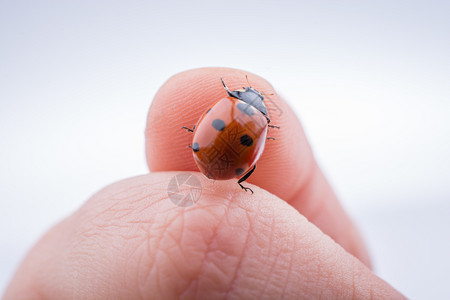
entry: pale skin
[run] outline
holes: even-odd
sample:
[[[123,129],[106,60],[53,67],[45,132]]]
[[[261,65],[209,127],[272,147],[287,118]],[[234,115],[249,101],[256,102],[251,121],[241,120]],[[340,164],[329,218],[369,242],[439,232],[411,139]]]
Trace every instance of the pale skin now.
[[[368,253],[356,228],[339,203],[332,189],[316,163],[299,121],[286,102],[281,99],[267,81],[251,73],[233,69],[217,68],[203,68],[180,73],[168,80],[157,93],[148,114],[146,134],[146,155],[150,174],[129,178],[104,188],[85,203],[81,208],[49,230],[31,250],[22,263],[7,289],[4,299],[281,299],[404,299],[402,295],[372,272]],[[271,116],[272,124],[280,126],[280,130],[270,129],[276,140],[269,140],[255,172],[245,184],[254,191],[253,195],[242,190],[235,181],[212,181],[198,173],[189,147],[192,135],[181,129],[182,125],[192,127],[206,107],[226,95],[219,77],[223,77],[230,89],[236,89],[246,85],[245,74],[254,88],[267,94],[275,92],[271,99],[279,108]],[[190,207],[178,207],[168,199],[167,188],[169,180],[181,171],[189,171],[200,179],[203,191],[197,203]]]

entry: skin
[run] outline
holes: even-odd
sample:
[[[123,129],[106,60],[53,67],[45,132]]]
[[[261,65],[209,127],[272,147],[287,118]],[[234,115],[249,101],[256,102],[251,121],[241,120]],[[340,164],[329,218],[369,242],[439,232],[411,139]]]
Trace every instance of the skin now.
[[[370,299],[404,299],[402,295],[371,271],[369,256],[359,233],[340,205],[333,191],[316,163],[299,121],[287,104],[277,94],[267,81],[251,73],[233,69],[217,68],[203,68],[180,73],[169,79],[156,94],[148,115],[146,138],[146,155],[150,174],[129,178],[104,188],[85,203],[81,208],[52,228],[31,250],[12,279],[3,299],[283,299]],[[246,73],[253,87],[267,94],[275,92],[267,106],[274,108],[274,102],[280,110],[272,112],[272,124],[282,127],[269,133],[277,139],[268,143],[255,172],[246,183],[256,194],[245,193],[234,181],[210,181],[198,172],[188,146],[193,135],[181,130],[182,125],[191,127],[206,108],[225,94],[219,79],[221,75],[232,90],[245,86]],[[201,181],[202,193],[197,203],[189,207],[178,207],[168,199],[167,188],[169,181],[181,171],[190,171]]]

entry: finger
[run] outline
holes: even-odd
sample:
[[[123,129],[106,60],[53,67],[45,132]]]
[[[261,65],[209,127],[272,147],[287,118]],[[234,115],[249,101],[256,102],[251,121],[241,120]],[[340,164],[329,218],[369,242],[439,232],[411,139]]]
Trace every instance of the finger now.
[[[187,147],[192,141],[192,135],[181,129],[182,126],[192,127],[206,109],[216,101],[227,95],[220,81],[221,76],[232,91],[247,85],[245,78],[246,74],[252,87],[266,94],[275,94],[264,98],[273,124],[280,126],[279,130],[271,129],[269,134],[277,139],[267,141],[266,147],[254,173],[247,181],[263,188],[288,202],[312,222],[347,250],[366,264],[370,265],[369,257],[360,235],[338,201],[332,189],[315,161],[309,144],[298,119],[292,110],[267,81],[256,75],[244,71],[225,68],[203,68],[180,73],[169,79],[160,89],[153,100],[148,117],[146,133],[146,156],[150,171],[167,171],[178,170],[199,171],[193,160],[191,150]]]
[[[401,295],[309,222],[282,199],[256,187],[254,196],[244,193],[236,186],[230,188],[227,182],[212,182],[195,173],[202,187],[201,197],[195,205],[188,207],[175,206],[168,198],[167,185],[176,173],[165,173],[161,172],[128,179],[108,187],[98,193],[74,214],[53,228],[30,252],[7,289],[4,299],[222,299],[247,299],[251,298],[284,299],[345,299],[350,298],[401,299]],[[189,186],[181,185],[180,193],[189,192]]]

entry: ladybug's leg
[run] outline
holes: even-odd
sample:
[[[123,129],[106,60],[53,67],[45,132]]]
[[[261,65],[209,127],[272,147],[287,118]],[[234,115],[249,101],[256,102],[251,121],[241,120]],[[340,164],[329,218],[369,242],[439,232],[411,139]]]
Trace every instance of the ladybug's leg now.
[[[256,167],[256,163],[255,166],[244,176],[240,179],[238,181],[239,186],[246,191],[250,190],[252,194],[254,193],[252,189],[245,187],[241,184],[243,182],[250,177],[250,176],[254,171]]]
[[[280,127],[278,126],[268,124],[268,127],[271,128],[275,128],[280,129]],[[265,139],[270,140],[275,140],[275,138],[273,137],[268,137]],[[269,130],[266,131],[269,132]]]
[[[196,126],[194,124],[193,129],[188,128],[184,126],[183,125],[182,129],[185,129],[189,132],[193,132],[194,131]]]
[[[267,116],[265,116],[268,124],[269,129],[270,128],[275,128],[280,129],[280,127],[275,125],[271,125],[270,123],[271,121],[269,117]]]

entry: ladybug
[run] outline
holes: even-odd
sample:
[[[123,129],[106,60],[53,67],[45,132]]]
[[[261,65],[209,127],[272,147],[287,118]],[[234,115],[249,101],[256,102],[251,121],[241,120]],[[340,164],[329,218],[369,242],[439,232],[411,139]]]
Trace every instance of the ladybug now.
[[[268,128],[280,128],[271,124],[262,94],[250,86],[238,90],[230,91],[221,77],[222,83],[228,96],[217,101],[205,111],[195,126],[191,129],[183,126],[188,132],[193,132],[193,142],[189,146],[192,150],[195,162],[201,172],[210,179],[219,180],[225,180],[237,178],[239,186],[246,191],[254,192],[249,188],[241,184],[254,172],[257,162],[264,150],[266,139],[275,139],[267,136]]]

